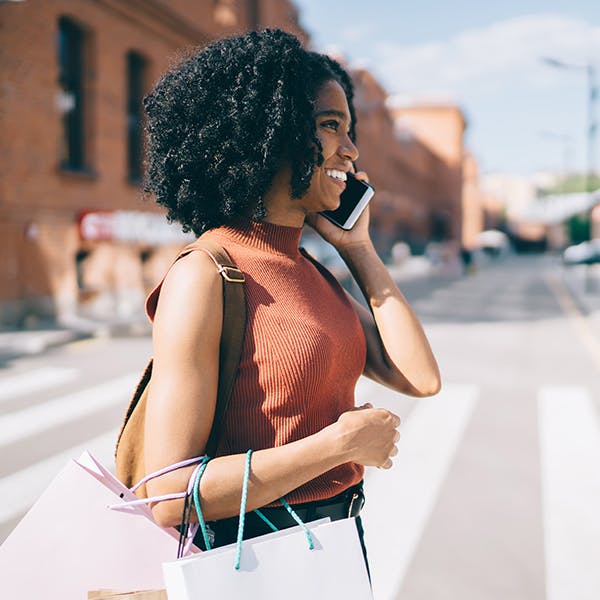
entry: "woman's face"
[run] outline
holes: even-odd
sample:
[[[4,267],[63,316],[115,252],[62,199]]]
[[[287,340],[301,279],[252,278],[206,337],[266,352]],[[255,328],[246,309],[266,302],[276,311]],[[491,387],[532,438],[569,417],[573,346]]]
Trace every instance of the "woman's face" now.
[[[310,185],[305,195],[294,202],[300,202],[307,212],[313,212],[336,209],[340,202],[340,195],[345,188],[346,173],[352,169],[352,162],[358,158],[358,150],[349,137],[349,132],[351,124],[349,107],[345,93],[341,85],[335,81],[328,81],[322,85],[318,92],[315,105],[316,134],[322,146],[323,162],[321,166],[315,165]]]

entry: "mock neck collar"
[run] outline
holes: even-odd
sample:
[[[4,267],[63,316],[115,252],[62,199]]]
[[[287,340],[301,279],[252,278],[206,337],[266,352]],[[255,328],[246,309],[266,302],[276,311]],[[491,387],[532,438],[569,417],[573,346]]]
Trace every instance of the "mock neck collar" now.
[[[292,257],[296,257],[299,253],[299,243],[302,232],[302,227],[294,227],[274,224],[266,222],[259,222],[248,219],[241,219],[234,224],[220,227],[220,229],[228,235],[233,240],[243,245],[267,252],[285,255]]]

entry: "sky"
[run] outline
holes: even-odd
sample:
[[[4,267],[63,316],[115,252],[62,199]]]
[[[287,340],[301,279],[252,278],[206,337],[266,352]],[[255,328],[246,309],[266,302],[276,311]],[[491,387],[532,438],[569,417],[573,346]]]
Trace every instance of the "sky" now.
[[[369,68],[387,91],[400,103],[424,101],[452,101],[461,107],[467,119],[466,145],[478,160],[481,173],[498,172],[529,175],[539,171],[565,172],[584,171],[587,163],[586,140],[589,89],[586,65],[594,64],[598,86],[600,82],[600,0],[542,1],[529,0],[496,2],[456,0],[452,2],[425,0],[410,3],[402,0],[296,0],[302,25],[311,34],[313,47],[321,51],[341,51],[350,64]],[[541,62],[542,57],[555,58],[576,68],[555,68]],[[600,170],[600,127],[596,141],[596,170]],[[595,104],[596,117],[600,121],[600,93]]]

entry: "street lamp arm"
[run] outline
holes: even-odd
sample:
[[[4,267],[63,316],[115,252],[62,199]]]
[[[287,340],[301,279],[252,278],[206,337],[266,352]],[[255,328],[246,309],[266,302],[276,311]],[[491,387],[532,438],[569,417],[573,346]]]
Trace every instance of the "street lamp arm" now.
[[[552,67],[565,69],[588,70],[591,66],[587,64],[584,65],[580,64],[567,63],[563,61],[551,57],[543,56],[545,57],[540,57],[540,61],[547,65]]]

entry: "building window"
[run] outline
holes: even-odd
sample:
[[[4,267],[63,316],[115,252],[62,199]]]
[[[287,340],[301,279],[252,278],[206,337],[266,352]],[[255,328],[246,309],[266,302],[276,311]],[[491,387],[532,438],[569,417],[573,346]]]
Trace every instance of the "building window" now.
[[[84,267],[86,259],[88,259],[90,252],[82,249],[77,252],[75,257],[76,265],[76,273],[78,289],[82,291],[86,289],[85,280],[86,280]]]
[[[84,30],[68,18],[60,17],[58,24],[58,52],[59,84],[60,90],[58,102],[62,115],[62,135],[60,153],[60,164],[63,169],[82,170],[86,167],[85,108],[84,80],[86,67],[84,56],[85,35]]]
[[[135,52],[128,52],[127,57],[127,143],[128,147],[127,154],[128,179],[133,182],[140,182],[143,174],[143,105],[144,85],[147,62],[141,55]]]
[[[445,241],[451,238],[451,225],[450,216],[447,211],[435,210],[430,214],[430,238],[434,241],[439,241],[437,242]]]

